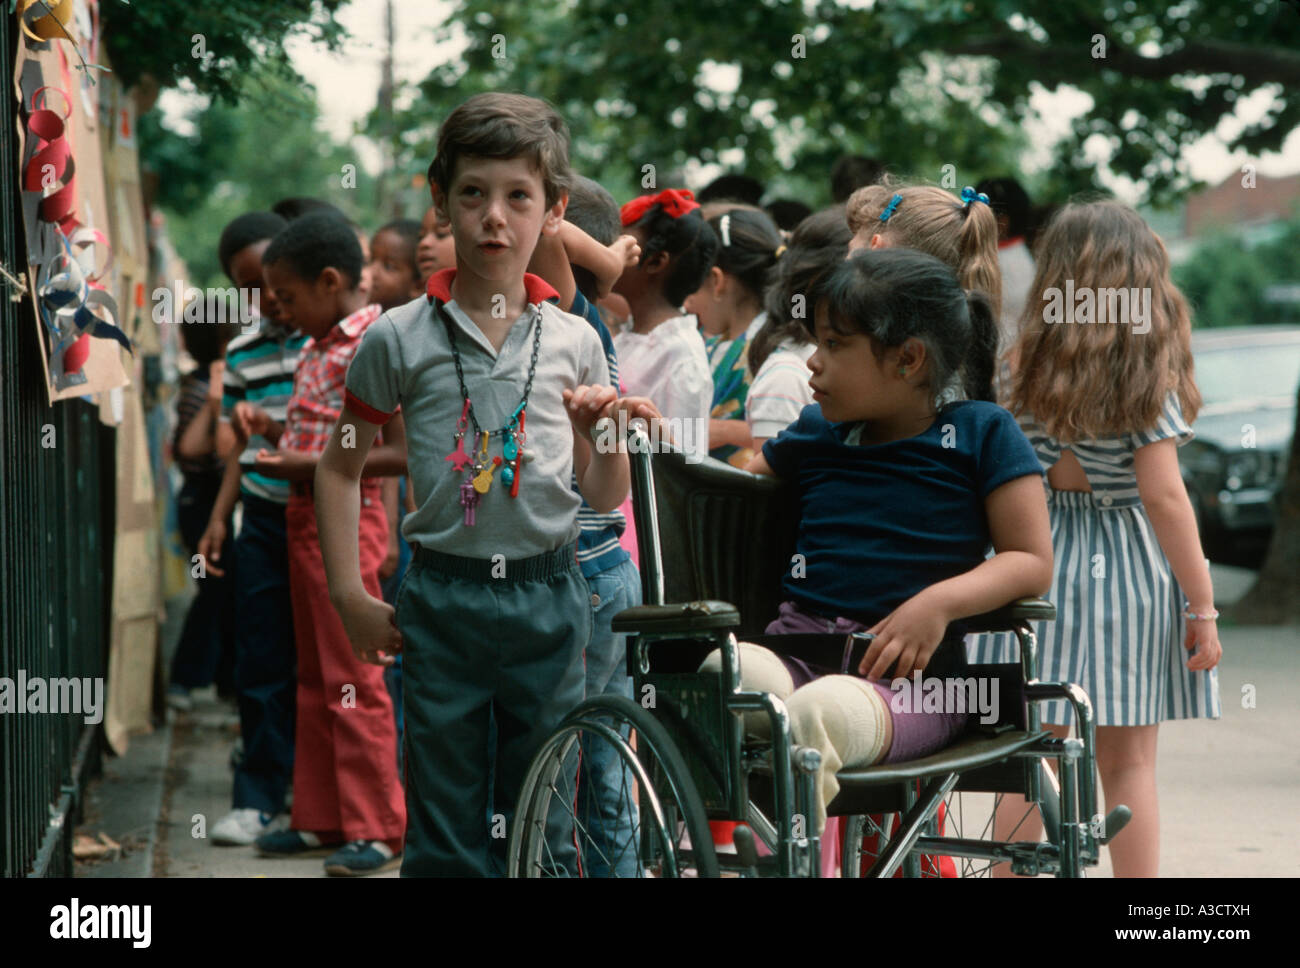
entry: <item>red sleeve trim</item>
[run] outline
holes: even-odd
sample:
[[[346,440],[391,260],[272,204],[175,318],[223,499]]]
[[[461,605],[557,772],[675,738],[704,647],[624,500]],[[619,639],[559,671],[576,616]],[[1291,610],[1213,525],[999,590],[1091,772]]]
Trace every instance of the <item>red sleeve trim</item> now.
[[[381,426],[387,423],[391,419],[392,414],[375,409],[358,398],[349,390],[345,389],[344,400],[346,407],[369,422]]]

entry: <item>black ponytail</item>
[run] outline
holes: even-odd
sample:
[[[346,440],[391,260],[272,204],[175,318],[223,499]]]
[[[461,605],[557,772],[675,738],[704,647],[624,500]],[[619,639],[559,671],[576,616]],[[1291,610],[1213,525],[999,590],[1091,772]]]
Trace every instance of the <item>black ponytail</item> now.
[[[966,297],[972,332],[972,340],[963,369],[963,382],[967,399],[997,402],[992,386],[998,341],[998,329],[991,302],[983,292],[967,291]]]

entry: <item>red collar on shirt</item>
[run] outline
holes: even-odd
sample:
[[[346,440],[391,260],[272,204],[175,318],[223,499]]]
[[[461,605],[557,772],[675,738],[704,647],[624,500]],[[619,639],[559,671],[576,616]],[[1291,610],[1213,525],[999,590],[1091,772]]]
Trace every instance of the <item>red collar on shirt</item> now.
[[[344,318],[323,337],[315,342],[315,347],[345,337],[353,340],[359,335],[382,314],[382,308],[377,302],[365,306]]]
[[[438,271],[429,278],[426,289],[428,298],[446,302],[452,300],[451,287],[457,271],[454,267]],[[525,272],[523,279],[528,303],[533,304],[558,298],[559,294],[554,288],[539,276]]]
[[[1024,236],[1017,236],[1003,240],[998,243],[999,250],[1015,246],[1015,245],[1024,243]]]

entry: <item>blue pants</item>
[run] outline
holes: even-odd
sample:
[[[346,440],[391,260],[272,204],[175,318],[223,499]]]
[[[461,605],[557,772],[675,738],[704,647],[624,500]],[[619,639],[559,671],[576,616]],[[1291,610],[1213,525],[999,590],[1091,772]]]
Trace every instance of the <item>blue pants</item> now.
[[[453,557],[417,548],[398,598],[398,624],[403,637],[407,827],[401,876],[485,876],[504,872],[507,839],[495,836],[487,817],[502,814],[509,829],[526,769],[540,745],[584,696],[583,654],[591,632],[590,593],[569,545],[551,553],[506,563],[506,578],[490,577],[491,561]],[[489,746],[489,718],[495,719],[498,737],[494,751]],[[489,764],[494,765],[493,804],[489,804]]]
[[[228,539],[221,549],[219,566],[227,573],[221,577],[209,572],[203,577],[196,579],[197,593],[188,610],[171,667],[170,682],[188,689],[205,687],[215,682],[221,694],[233,692],[233,671],[235,652],[235,632],[234,598],[237,570],[232,541]],[[220,487],[220,477],[186,476],[176,502],[178,524],[184,543],[192,559],[206,527]]]
[[[634,787],[632,774],[607,742],[584,743],[579,779],[578,818],[590,836],[587,877],[636,877],[637,870]],[[592,636],[586,651],[586,697],[608,694],[632,697],[632,682],[626,667],[626,635],[611,632],[612,618],[625,609],[640,605],[642,600],[639,572],[629,559],[618,565],[588,578],[593,624]]]
[[[277,813],[283,810],[293,774],[297,676],[289,577],[285,506],[245,493],[242,529],[235,543],[237,619],[235,678],[244,751],[243,760],[235,771],[233,806]]]

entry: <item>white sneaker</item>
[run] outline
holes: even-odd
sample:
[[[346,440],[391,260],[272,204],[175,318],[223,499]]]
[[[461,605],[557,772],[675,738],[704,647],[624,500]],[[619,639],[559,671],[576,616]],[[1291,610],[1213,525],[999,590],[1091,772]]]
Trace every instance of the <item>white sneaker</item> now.
[[[211,840],[214,845],[229,846],[242,846],[251,845],[263,834],[287,829],[289,818],[287,814],[272,815],[261,812],[254,808],[243,808],[233,810],[217,822],[211,830]]]

